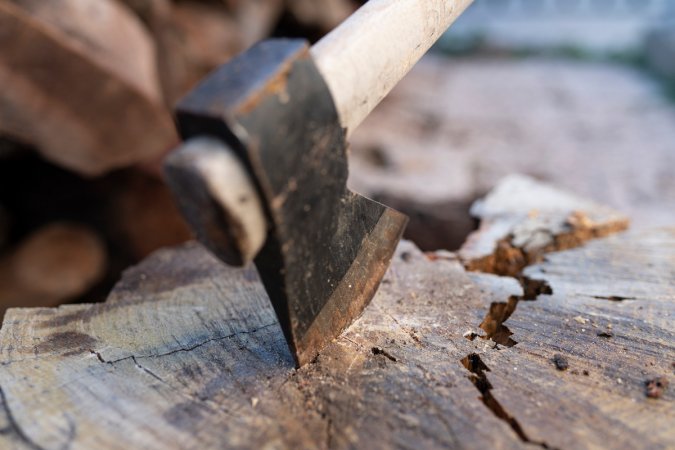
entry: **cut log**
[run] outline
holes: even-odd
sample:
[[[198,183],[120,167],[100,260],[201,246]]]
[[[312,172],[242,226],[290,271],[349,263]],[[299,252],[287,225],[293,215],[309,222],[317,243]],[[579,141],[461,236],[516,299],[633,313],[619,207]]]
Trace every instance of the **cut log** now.
[[[152,40],[136,17],[116,2],[108,0],[85,2],[69,0],[48,1],[22,0],[0,2],[0,82],[4,89],[0,104],[0,131],[33,146],[46,158],[62,166],[86,175],[97,175],[109,170],[149,160],[172,146],[177,139],[170,113],[163,104],[158,81]]]
[[[168,105],[172,106],[209,72],[218,66],[228,61],[231,57],[269,35],[282,13],[282,0],[205,2],[172,2],[168,0],[124,0],[139,15],[153,35],[157,46],[159,72],[165,97]]]
[[[76,223],[94,231],[106,249],[106,267],[102,280],[94,285],[92,289],[67,299],[80,302],[103,301],[119,278],[122,271],[131,265],[136,264],[153,251],[163,247],[177,245],[191,239],[190,230],[183,220],[168,189],[162,181],[138,170],[126,169],[93,179],[83,178],[74,173],[54,166],[32,155],[16,156],[0,163],[0,204],[6,213],[7,239],[2,249],[11,252],[29,235],[45,226],[57,222]],[[21,301],[13,306],[45,306],[44,301],[40,298],[21,296]],[[89,265],[83,264],[82,268],[87,270]],[[0,290],[6,286],[0,281]]]
[[[251,268],[226,268],[196,243],[159,251],[125,274],[104,304],[8,310],[0,334],[0,426],[0,446],[14,448],[424,448],[667,448],[675,445],[675,393],[664,386],[672,375],[675,352],[675,331],[672,318],[675,308],[675,228],[608,237],[574,250],[550,254],[545,263],[527,268],[521,284],[514,278],[466,271],[456,255],[446,252],[423,254],[410,242],[402,242],[374,300],[361,317],[312,362],[297,370],[256,272]]]
[[[5,253],[0,259],[0,319],[7,308],[21,306],[54,306],[83,294],[104,276],[106,261],[106,250],[103,242],[95,233],[86,227],[69,223],[54,223],[41,228],[19,244],[16,248]]]

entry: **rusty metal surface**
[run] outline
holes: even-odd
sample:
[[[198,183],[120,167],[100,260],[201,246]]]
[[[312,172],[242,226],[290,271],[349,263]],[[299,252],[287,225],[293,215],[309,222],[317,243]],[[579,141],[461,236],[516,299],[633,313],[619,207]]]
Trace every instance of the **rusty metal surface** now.
[[[357,317],[372,298],[407,221],[404,216],[378,203],[350,192],[345,186],[348,174],[345,136],[329,91],[309,55],[307,43],[300,40],[272,40],[259,44],[213,73],[179,105],[177,116],[183,138],[205,135],[216,136],[237,152],[253,175],[270,223],[270,231],[266,243],[255,262],[298,365],[308,361]],[[220,244],[212,240],[204,243],[218,256]],[[209,220],[207,215],[194,209],[186,212],[189,220],[196,215]]]

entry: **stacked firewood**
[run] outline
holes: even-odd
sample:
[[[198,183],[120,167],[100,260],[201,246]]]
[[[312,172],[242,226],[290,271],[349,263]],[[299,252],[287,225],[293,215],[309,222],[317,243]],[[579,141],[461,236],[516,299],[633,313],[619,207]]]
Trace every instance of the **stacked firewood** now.
[[[164,155],[178,142],[171,111],[172,105],[211,70],[259,40],[272,35],[317,39],[351,13],[359,4],[352,0],[102,0],[87,2],[77,0],[0,0],[0,138],[0,316],[8,306],[51,305],[74,299],[95,300],[104,296],[124,268],[160,247],[191,238],[161,180],[159,165]]]

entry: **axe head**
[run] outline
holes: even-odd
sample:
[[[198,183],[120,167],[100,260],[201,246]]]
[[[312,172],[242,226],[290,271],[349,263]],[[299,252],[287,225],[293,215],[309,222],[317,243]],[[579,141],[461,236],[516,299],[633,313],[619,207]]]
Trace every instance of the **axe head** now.
[[[384,274],[407,221],[405,215],[350,191],[346,187],[348,172],[345,133],[341,126],[330,92],[310,56],[307,42],[300,40],[270,40],[259,44],[215,71],[184,99],[177,108],[178,127],[184,138],[208,135],[219,139],[237,155],[250,174],[260,197],[269,227],[265,244],[254,260],[298,366],[311,361],[319,351],[357,318],[372,298]],[[167,178],[181,208],[202,242],[217,255],[228,254],[223,248],[230,244],[220,240],[217,230],[207,236],[198,230],[215,230],[222,225],[222,218],[203,209],[214,208],[214,203],[194,186],[184,182],[195,177],[186,175],[187,168],[169,158],[166,167]]]

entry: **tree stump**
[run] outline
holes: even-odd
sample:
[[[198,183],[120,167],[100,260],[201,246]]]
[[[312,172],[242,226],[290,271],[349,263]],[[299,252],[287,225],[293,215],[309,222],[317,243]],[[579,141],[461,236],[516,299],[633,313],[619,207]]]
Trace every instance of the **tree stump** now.
[[[446,251],[425,254],[408,242],[401,243],[381,287],[364,314],[312,362],[297,370],[254,268],[227,268],[195,243],[159,251],[125,273],[105,303],[8,310],[0,334],[0,448],[7,448],[413,448],[672,448],[675,444],[675,393],[666,386],[674,371],[675,228],[622,234],[590,242],[580,248],[548,254],[542,263],[524,268],[518,278],[467,271],[457,255]]]

